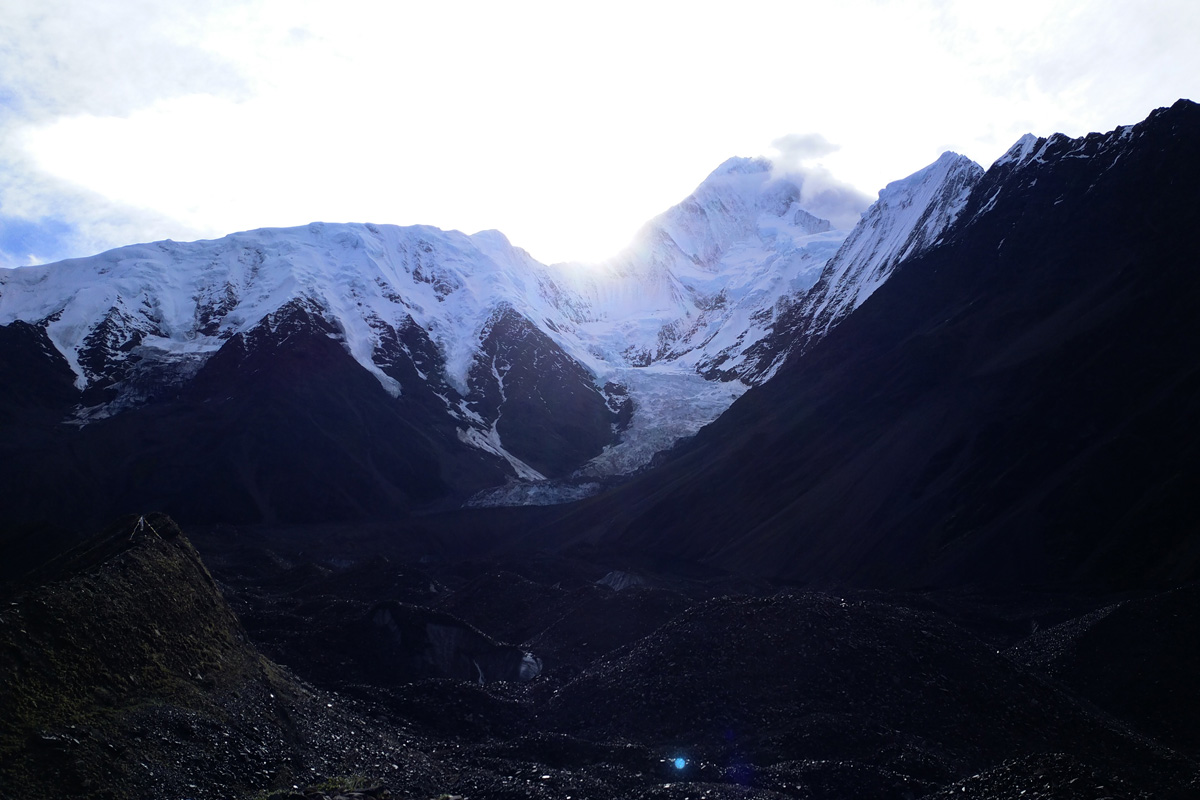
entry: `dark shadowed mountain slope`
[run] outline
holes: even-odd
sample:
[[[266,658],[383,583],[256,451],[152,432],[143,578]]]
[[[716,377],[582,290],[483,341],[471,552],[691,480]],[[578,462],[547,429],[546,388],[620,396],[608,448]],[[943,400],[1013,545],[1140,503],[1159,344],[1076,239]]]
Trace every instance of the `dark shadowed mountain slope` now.
[[[472,391],[466,398],[468,407],[482,418],[494,420],[495,430],[510,453],[543,475],[564,475],[597,454],[603,445],[613,440],[617,415],[610,410],[587,370],[556,346],[540,329],[510,307],[500,309],[483,335],[469,374]],[[633,409],[626,400],[627,412]]]
[[[0,394],[0,424],[6,425],[22,415],[41,412],[51,419],[57,419],[70,408],[75,399],[71,370],[66,361],[56,350],[43,329],[20,321],[0,328],[0,385],[5,389]]]
[[[607,546],[702,559],[722,566],[802,580],[914,585],[974,582],[1139,584],[1183,580],[1200,569],[1200,398],[1200,271],[1194,245],[1194,221],[1200,205],[1200,105],[1182,101],[1135,126],[1081,138],[1023,139],[980,180],[943,243],[907,263],[854,314],[803,357],[784,365],[773,381],[748,393],[659,471],[576,512],[559,530],[603,540]]]
[[[505,480],[506,466],[502,460],[465,445],[431,393],[414,391],[394,399],[346,353],[322,319],[300,304],[292,304],[246,334],[233,335],[174,396],[80,426],[62,423],[75,393],[60,357],[42,362],[29,385],[50,399],[34,417],[27,409],[3,428],[6,437],[0,444],[0,480],[9,499],[3,529],[52,526],[86,528],[133,509],[162,508],[188,521],[291,522],[375,518],[462,498],[484,486]]]

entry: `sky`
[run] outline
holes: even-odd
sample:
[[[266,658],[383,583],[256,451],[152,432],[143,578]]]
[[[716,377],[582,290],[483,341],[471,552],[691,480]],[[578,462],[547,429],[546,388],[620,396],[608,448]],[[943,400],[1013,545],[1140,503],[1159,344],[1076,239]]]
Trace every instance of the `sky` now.
[[[768,156],[778,168],[863,208],[827,209],[849,224],[883,187],[953,150],[988,166],[1024,133],[1081,135],[1135,122],[1182,97],[1200,101],[1200,4],[1192,0],[1007,0],[1002,4],[945,0],[870,0],[693,2],[454,2],[255,0],[6,0],[0,14],[0,267],[42,263],[148,240],[214,238],[240,230],[324,221],[430,225],[469,232],[497,228],[542,262],[601,260],[622,248],[645,222],[686,197],[705,176],[730,156]]]

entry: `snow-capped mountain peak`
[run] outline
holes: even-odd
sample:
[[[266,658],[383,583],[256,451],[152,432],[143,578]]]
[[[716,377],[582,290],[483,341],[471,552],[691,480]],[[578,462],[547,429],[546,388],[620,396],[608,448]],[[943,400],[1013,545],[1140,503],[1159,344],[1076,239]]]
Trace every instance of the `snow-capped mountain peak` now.
[[[712,171],[701,185],[707,184],[715,179],[729,175],[749,175],[761,173],[769,173],[772,169],[772,162],[764,157],[747,157],[735,156],[728,159]]]
[[[777,175],[770,160],[761,158],[730,158],[706,178],[689,197],[648,224],[647,231],[659,230],[668,236],[682,252],[698,266],[714,271],[734,265],[722,262],[722,257],[738,244],[748,239],[763,239],[778,235],[783,230],[801,236],[827,232],[833,226],[801,209],[802,180],[797,176]]]
[[[993,166],[1002,166],[1009,163],[1018,163],[1026,159],[1034,150],[1040,139],[1031,133],[1027,133],[1022,136],[995,162]]]
[[[806,320],[806,339],[819,338],[862,303],[885,281],[900,262],[932,246],[961,213],[972,189],[985,172],[969,158],[947,151],[930,165],[904,178],[888,184],[825,268],[818,284],[806,299],[803,314]]]
[[[755,370],[747,352],[769,332],[776,315],[789,298],[811,287],[846,234],[802,208],[802,177],[778,173],[766,158],[731,158],[711,173],[687,198],[646,224],[626,250],[610,261],[596,266],[558,265],[561,283],[570,286],[580,327],[593,337],[593,346],[607,361],[633,367],[663,364],[728,380],[751,376]]]

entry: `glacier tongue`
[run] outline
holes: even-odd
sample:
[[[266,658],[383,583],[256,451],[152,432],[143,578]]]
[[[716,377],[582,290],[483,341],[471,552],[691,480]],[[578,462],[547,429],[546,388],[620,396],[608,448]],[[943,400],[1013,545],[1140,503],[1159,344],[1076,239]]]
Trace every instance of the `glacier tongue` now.
[[[707,380],[694,371],[675,368],[669,365],[652,365],[646,368],[629,368],[618,371],[616,375],[635,400],[637,409],[620,442],[607,447],[578,471],[578,476],[591,477],[628,474],[648,464],[655,455],[669,448],[681,439],[688,437],[719,416],[750,387],[740,381],[723,382]]]

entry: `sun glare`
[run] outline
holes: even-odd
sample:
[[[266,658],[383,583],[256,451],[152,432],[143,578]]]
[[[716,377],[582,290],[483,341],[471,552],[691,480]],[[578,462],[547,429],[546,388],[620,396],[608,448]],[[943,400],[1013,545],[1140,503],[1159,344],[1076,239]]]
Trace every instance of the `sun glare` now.
[[[560,5],[472,6],[470,13],[434,4],[349,3],[354,11],[264,0],[177,19],[165,10],[139,34],[204,69],[164,69],[162,81],[130,82],[113,110],[64,98],[110,96],[86,87],[122,86],[121,64],[100,48],[78,47],[41,73],[29,66],[23,97],[47,96],[49,112],[8,120],[0,132],[22,149],[8,160],[35,175],[14,185],[50,186],[36,175],[50,175],[106,200],[211,234],[269,225],[365,220],[463,230],[498,229],[543,262],[595,262],[616,254],[646,221],[685,197],[711,170],[731,156],[764,153],[781,136],[818,133],[834,147],[822,159],[832,176],[869,195],[953,149],[987,166],[1024,132],[1082,134],[1138,120],[1149,109],[1195,92],[1200,56],[1181,32],[1200,23],[1200,6],[1171,3],[1172,25],[1151,14],[1092,11],[1067,2],[1026,3],[1022,14],[997,16],[976,4],[853,0],[824,8],[750,0],[740,16],[759,22],[760,37],[730,38],[727,13],[715,7],[670,8],[610,4],[602,14]],[[91,216],[76,208],[82,228]]]

